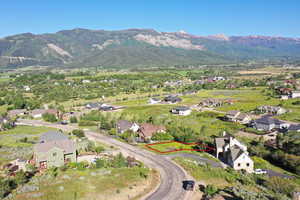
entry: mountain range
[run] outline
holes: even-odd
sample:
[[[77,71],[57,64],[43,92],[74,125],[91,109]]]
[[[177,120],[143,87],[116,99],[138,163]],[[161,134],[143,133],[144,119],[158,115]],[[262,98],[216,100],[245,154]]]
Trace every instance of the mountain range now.
[[[203,36],[198,36],[189,34],[183,31],[175,32],[159,32],[152,29],[131,29],[115,31],[79,29],[65,30],[50,34],[39,34],[25,33],[6,37],[0,39],[0,67],[13,68],[32,66],[80,67],[100,66],[107,67],[136,67],[159,66],[190,65],[217,64],[223,64],[254,61],[271,61],[294,60],[300,60],[300,38],[275,37],[267,36],[227,36],[223,35]]]

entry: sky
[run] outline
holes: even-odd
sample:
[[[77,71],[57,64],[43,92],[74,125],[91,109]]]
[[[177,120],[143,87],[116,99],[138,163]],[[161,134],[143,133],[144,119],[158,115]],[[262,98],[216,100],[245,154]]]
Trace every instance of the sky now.
[[[53,33],[62,30],[77,28],[116,30],[132,28],[151,28],[158,31],[171,32],[182,30],[195,35],[212,35],[216,34],[235,35],[262,35],[296,37],[300,37],[300,0],[1,0],[0,9],[0,37],[26,32],[30,32],[35,34],[46,33]]]

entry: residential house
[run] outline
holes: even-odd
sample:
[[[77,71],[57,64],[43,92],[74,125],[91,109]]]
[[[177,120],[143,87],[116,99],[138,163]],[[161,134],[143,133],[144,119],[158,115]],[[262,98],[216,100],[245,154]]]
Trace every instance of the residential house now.
[[[279,106],[275,106],[263,105],[265,106],[260,106],[256,109],[263,113],[266,113],[279,115],[284,113],[288,111],[287,110]]]
[[[209,99],[206,99],[202,100],[199,104],[199,106],[208,107],[218,107],[223,105],[223,101],[219,99],[207,98]]]
[[[221,76],[216,76],[212,79],[215,81],[219,81],[226,80],[226,78]]]
[[[292,91],[291,96],[291,98],[300,98],[300,91]]]
[[[43,114],[47,113],[55,115],[57,118],[58,114],[58,110],[54,109],[35,109],[34,111],[33,109],[30,113],[30,117],[31,116],[34,118],[41,118]]]
[[[96,103],[87,103],[85,106],[85,108],[93,110],[98,110],[102,105],[102,103],[94,102]]]
[[[125,120],[119,120],[116,124],[116,126],[117,132],[122,134],[123,133],[128,130],[130,130],[134,132],[137,132],[139,129],[140,128],[138,124],[136,123]]]
[[[41,169],[45,169],[51,167],[58,167],[62,166],[66,163],[71,162],[76,162],[77,155],[76,154],[76,144],[65,135],[63,133],[54,131],[50,131],[43,134],[40,138],[39,143],[37,143],[34,147],[34,153],[33,160],[36,166]]]
[[[173,108],[171,111],[171,113],[180,115],[185,116],[186,116],[190,114],[191,114],[192,110],[188,107],[184,106],[178,106],[180,107]]]
[[[148,123],[145,123],[141,124],[139,129],[138,132],[139,137],[140,141],[145,141],[143,142],[150,141],[152,137],[152,136],[156,134],[157,133],[161,132],[165,132],[166,130],[167,129],[163,126],[155,125]]]
[[[10,118],[2,116],[0,116],[0,131],[3,131],[7,129],[7,125],[11,126],[15,126],[15,124]]]
[[[82,83],[90,83],[92,81],[88,80],[82,80]]]
[[[288,127],[288,131],[291,131],[300,132],[300,124],[292,124]]]
[[[242,113],[239,111],[228,111],[225,116],[225,117],[228,121],[237,122],[241,124],[248,124],[251,120],[250,116],[244,113]]]
[[[173,96],[172,95],[165,97],[164,100],[166,103],[173,104],[177,103],[182,101],[182,99],[176,96]]]
[[[28,92],[29,91],[32,89],[28,86],[23,86],[23,89]]]
[[[290,125],[287,123],[283,121],[273,118],[272,117],[267,115],[255,120],[252,122],[252,126],[256,129],[260,131],[270,131],[274,129],[287,129]]]
[[[161,100],[157,98],[150,98],[148,102],[150,104],[157,104],[161,102]]]
[[[8,116],[11,118],[21,116],[25,116],[23,115],[27,114],[27,110],[25,109],[16,109],[14,110],[9,110],[8,112]]]
[[[247,148],[244,144],[240,143],[237,139],[230,135],[226,135],[226,133],[224,133],[223,137],[221,137],[215,138],[216,153],[216,157],[218,158],[222,157],[221,158],[234,169],[237,170],[244,170],[249,173],[253,173],[254,164],[248,153]]]

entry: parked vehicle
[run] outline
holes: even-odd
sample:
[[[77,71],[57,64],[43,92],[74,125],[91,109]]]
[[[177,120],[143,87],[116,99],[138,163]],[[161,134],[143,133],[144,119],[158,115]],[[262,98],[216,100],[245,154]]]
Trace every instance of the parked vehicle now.
[[[185,180],[187,181],[183,181],[183,187],[185,190],[192,191],[194,190],[195,182],[196,181],[190,180]]]

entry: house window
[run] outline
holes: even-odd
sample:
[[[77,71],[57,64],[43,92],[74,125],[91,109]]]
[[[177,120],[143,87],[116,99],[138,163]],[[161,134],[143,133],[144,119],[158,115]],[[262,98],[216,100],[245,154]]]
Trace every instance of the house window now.
[[[248,167],[251,165],[248,163],[245,165]]]
[[[53,153],[54,158],[57,154],[56,151],[55,153]]]
[[[242,164],[238,163],[238,167],[242,166],[240,165]]]

